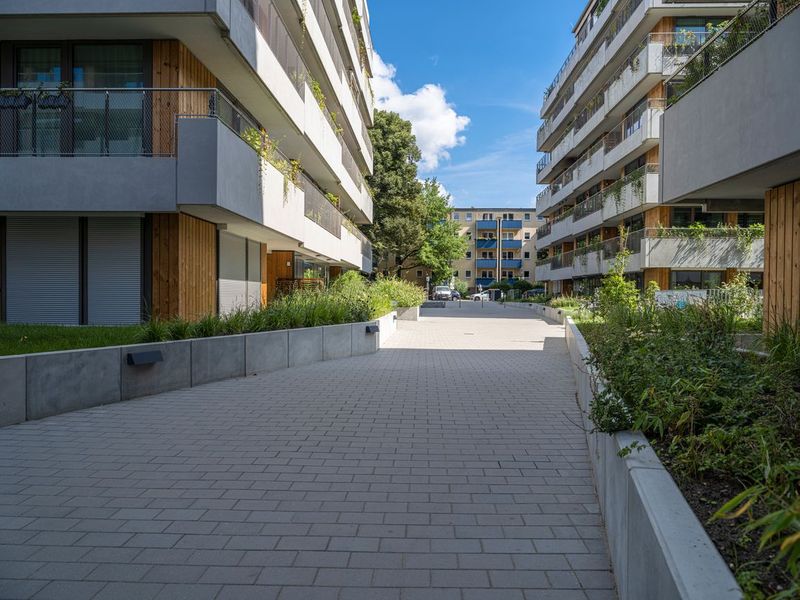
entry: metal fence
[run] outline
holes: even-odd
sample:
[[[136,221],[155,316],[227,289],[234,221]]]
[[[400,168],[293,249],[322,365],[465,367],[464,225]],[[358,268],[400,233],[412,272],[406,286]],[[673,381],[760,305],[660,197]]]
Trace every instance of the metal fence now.
[[[780,20],[800,6],[800,0],[754,0],[750,5],[713,36],[666,82],[668,104],[673,104],[772,27]]]
[[[326,197],[324,193],[320,190],[312,180],[303,174],[302,177],[303,185],[305,193],[305,206],[304,211],[305,217],[311,220],[336,237],[341,238],[342,221],[343,217],[341,213]]]
[[[246,117],[216,89],[179,89],[157,88],[87,89],[79,88],[39,89],[0,89],[0,154],[23,156],[174,156],[176,152],[176,121],[182,117],[217,117],[234,129],[241,129]]]

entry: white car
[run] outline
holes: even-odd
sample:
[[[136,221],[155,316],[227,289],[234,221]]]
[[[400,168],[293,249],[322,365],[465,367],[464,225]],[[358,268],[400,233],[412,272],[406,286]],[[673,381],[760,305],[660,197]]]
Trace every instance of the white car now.
[[[471,297],[473,301],[489,301],[491,300],[491,296],[489,292],[483,292],[481,293],[477,293],[472,295]]]
[[[452,300],[452,290],[447,286],[435,286],[433,294],[433,300]]]

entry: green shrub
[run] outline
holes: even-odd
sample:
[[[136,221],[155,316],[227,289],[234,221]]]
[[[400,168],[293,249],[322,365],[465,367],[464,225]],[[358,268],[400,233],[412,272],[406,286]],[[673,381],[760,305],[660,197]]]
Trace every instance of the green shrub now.
[[[378,277],[374,283],[370,286],[372,293],[383,298],[387,299],[392,303],[399,307],[412,307],[421,305],[425,300],[425,291],[418,286],[404,280],[394,277]]]

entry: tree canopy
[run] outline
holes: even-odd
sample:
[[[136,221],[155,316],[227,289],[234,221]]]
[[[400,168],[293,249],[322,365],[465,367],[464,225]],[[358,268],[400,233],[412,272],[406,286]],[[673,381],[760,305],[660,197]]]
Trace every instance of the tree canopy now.
[[[375,111],[375,124],[370,133],[374,148],[374,174],[367,178],[374,200],[374,223],[364,229],[372,242],[376,261],[400,275],[406,270],[422,267],[430,268],[433,282],[443,281],[450,278],[452,261],[463,256],[468,245],[458,234],[458,225],[449,219],[452,208],[435,179],[418,180],[417,162],[422,157],[409,123],[394,112]]]

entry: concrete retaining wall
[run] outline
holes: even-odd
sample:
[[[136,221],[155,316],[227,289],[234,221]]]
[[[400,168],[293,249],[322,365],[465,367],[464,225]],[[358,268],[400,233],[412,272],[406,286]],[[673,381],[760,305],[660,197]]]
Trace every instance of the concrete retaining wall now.
[[[625,431],[612,435],[593,431],[593,425],[587,417],[593,397],[593,378],[585,361],[589,354],[588,346],[575,324],[568,318],[566,322],[566,338],[575,374],[579,403],[582,409],[593,472],[605,525],[620,600],[738,600],[744,597],[734,577],[671,477],[641,433]],[[633,442],[643,445],[645,449],[632,451],[628,456],[619,457],[620,450],[630,447]],[[595,385],[602,391],[604,382],[598,380]]]
[[[396,311],[398,316],[398,320],[418,321],[419,317],[420,306],[415,307],[398,307]]]
[[[137,345],[0,357],[0,427],[72,411],[248,375],[269,373],[280,369],[377,352],[396,330],[396,313],[390,313],[377,321],[340,325]],[[127,354],[154,350],[161,351],[164,361],[146,366],[127,365]],[[369,325],[379,325],[379,333],[367,333]]]
[[[564,324],[566,316],[564,312],[560,309],[547,306],[542,304],[518,302],[508,302],[503,305],[508,308],[522,309],[529,310],[548,319]]]

